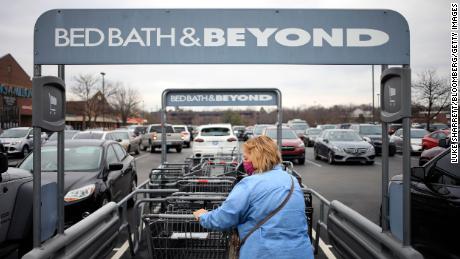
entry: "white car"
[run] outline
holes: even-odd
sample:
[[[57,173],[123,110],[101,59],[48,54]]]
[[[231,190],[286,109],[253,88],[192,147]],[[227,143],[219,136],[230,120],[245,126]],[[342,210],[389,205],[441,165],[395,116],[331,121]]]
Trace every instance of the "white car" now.
[[[176,133],[181,133],[181,136],[184,141],[184,143],[185,147],[189,148],[191,145],[191,133],[186,125],[173,125],[173,128]]]
[[[238,140],[234,133],[230,124],[211,124],[207,125],[203,125],[199,127],[197,135],[194,140],[193,151],[193,155],[197,158],[205,156],[215,156],[219,154],[237,154],[239,150]]]

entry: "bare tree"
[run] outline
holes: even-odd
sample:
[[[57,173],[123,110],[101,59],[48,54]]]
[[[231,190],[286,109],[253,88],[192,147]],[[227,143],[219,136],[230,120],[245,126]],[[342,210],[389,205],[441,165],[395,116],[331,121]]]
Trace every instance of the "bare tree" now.
[[[443,110],[448,106],[449,102],[450,89],[448,84],[446,80],[438,77],[435,70],[427,70],[417,75],[418,79],[413,86],[415,91],[414,92],[419,104],[425,106],[427,112],[425,116],[425,121],[427,125],[427,129],[430,129],[430,124],[433,119]]]
[[[112,100],[112,104],[115,110],[120,116],[123,124],[126,124],[129,116],[132,116],[138,110],[138,106],[140,102],[140,99],[138,91],[130,87],[126,87],[121,84],[118,84],[117,91],[113,95]]]
[[[96,76],[89,74],[82,74],[74,77],[75,84],[71,86],[70,91],[75,95],[84,102],[84,107],[82,107],[82,111],[84,118],[83,117],[84,124],[84,128],[91,127],[93,120],[95,120],[94,116],[97,116],[95,111],[97,103],[93,99],[94,95],[96,94],[98,89],[97,86],[99,80]]]

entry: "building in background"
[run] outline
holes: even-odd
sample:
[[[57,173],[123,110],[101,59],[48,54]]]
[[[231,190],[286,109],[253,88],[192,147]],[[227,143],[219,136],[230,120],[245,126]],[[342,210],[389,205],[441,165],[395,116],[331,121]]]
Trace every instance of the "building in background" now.
[[[5,129],[22,126],[32,126],[32,82],[30,77],[14,58],[10,53],[0,57],[0,125],[1,129]]]

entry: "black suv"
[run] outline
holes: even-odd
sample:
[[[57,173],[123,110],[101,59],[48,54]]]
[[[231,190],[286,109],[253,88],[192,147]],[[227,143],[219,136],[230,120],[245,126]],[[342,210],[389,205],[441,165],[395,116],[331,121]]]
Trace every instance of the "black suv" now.
[[[451,150],[449,148],[423,166],[419,167],[413,167],[411,173],[412,177],[411,190],[411,225],[412,231],[411,238],[412,246],[423,254],[425,258],[460,258],[460,247],[458,244],[460,229],[459,219],[460,217],[460,164],[451,163]],[[401,184],[402,180],[401,175],[396,175],[391,180],[392,184]],[[390,188],[390,198],[392,195],[392,188]],[[396,229],[391,230],[395,234]]]
[[[377,154],[381,154],[382,152],[382,127],[381,125],[371,124],[352,124],[349,128],[357,132],[364,140],[368,142],[374,146],[375,152]],[[396,152],[396,148],[395,143],[391,142],[389,144],[389,156],[394,156]]]

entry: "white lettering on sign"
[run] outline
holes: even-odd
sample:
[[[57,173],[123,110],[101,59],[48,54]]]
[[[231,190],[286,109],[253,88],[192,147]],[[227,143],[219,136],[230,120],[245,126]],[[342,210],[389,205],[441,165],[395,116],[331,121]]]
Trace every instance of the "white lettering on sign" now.
[[[225,94],[211,94],[205,95],[207,94],[197,95],[181,95],[171,95],[169,100],[173,103],[196,102],[215,102],[213,103],[226,102],[268,102],[273,100],[273,96],[266,94]]]
[[[117,28],[110,27],[105,31],[98,28],[55,28],[55,47],[94,47],[105,45],[112,47],[125,47],[135,45],[142,47],[173,47],[177,46],[188,47],[194,46],[203,47],[218,47],[222,46],[233,47],[245,47],[250,42],[255,42],[256,47],[267,47],[274,44],[286,47],[300,47],[310,44],[314,47],[322,47],[326,44],[335,47],[376,47],[386,44],[390,39],[387,33],[380,30],[365,28],[334,28],[330,29],[314,28],[310,31],[300,28],[203,28],[201,31],[191,27],[184,28],[183,30],[156,28],[145,27],[139,28],[132,28],[127,31]]]

